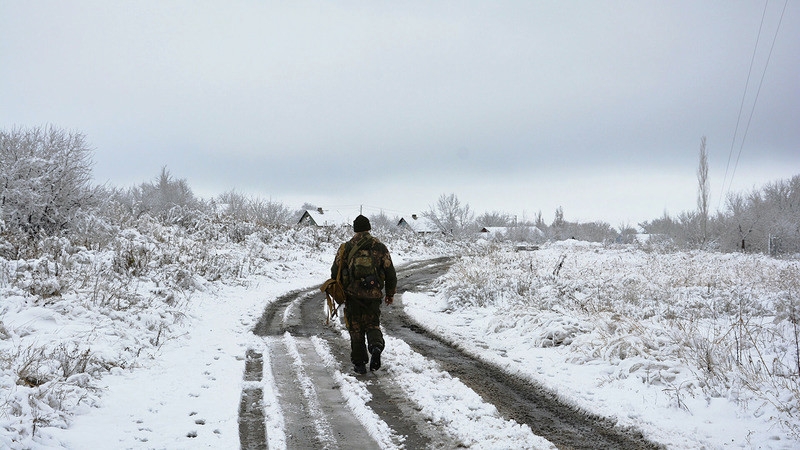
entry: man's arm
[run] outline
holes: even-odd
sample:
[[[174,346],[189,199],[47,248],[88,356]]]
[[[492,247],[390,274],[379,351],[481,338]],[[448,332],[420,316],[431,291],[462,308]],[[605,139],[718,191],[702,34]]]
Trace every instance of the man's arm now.
[[[392,299],[396,292],[397,282],[396,270],[395,270],[389,253],[387,249],[383,259],[384,282],[387,304],[390,304]]]

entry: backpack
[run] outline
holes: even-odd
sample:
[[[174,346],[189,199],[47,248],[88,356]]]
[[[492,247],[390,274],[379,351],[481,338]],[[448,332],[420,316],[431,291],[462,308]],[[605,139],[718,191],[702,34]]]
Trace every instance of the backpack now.
[[[370,237],[366,237],[354,245],[348,254],[347,265],[347,274],[345,286],[348,291],[360,297],[371,298],[380,298],[383,285],[383,281],[377,266],[372,250],[373,245],[375,241]]]

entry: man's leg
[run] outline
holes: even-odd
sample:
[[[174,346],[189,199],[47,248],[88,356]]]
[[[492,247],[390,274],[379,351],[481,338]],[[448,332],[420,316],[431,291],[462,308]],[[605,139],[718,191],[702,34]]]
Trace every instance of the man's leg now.
[[[381,366],[381,354],[385,347],[385,342],[380,327],[380,307],[381,301],[380,299],[370,304],[370,314],[365,318],[367,322],[366,330],[366,334],[369,346],[368,347],[370,358],[370,370],[378,370]]]
[[[365,364],[368,360],[366,340],[364,331],[359,330],[349,330],[351,345],[351,361],[354,365]]]
[[[362,374],[366,373],[366,365],[369,359],[367,351],[366,340],[366,331],[363,318],[363,311],[352,300],[346,307],[345,313],[351,345],[351,361],[354,365],[354,369],[357,373]]]
[[[383,352],[385,345],[381,330],[378,328],[374,328],[367,331],[367,338],[369,343],[370,363],[370,370],[378,370],[381,366],[381,353]]]

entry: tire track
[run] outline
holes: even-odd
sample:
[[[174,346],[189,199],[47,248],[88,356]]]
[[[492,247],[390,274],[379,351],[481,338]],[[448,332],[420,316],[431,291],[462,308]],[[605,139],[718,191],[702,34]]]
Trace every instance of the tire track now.
[[[244,382],[239,409],[239,435],[249,437],[244,440],[240,440],[242,449],[253,450],[267,450],[266,440],[267,438],[265,420],[263,409],[263,389],[258,384],[262,381],[263,365],[263,355],[249,348],[246,353]]]
[[[382,318],[382,323],[387,331],[406,342],[412,349],[437,361],[442,368],[471,388],[487,401],[494,404],[503,416],[522,424],[527,424],[535,434],[543,437],[562,449],[656,449],[660,447],[644,438],[638,430],[616,427],[612,420],[592,415],[564,403],[543,387],[505,372],[493,365],[473,357],[439,336],[425,329],[406,315],[402,308],[395,308]],[[434,260],[428,265],[421,265],[417,270],[405,271],[398,288],[404,291],[415,290],[430,283],[429,272],[438,276],[447,270],[449,263],[443,260]]]
[[[315,288],[291,292],[281,297],[267,307],[253,330],[255,334],[265,338],[281,406],[286,418],[286,444],[288,448],[340,448],[344,447],[357,448],[379,448],[378,443],[370,437],[347,407],[330,370],[349,372],[349,342],[333,327],[324,325],[323,295]],[[562,402],[544,388],[506,373],[494,366],[471,356],[440,337],[424,329],[405,314],[400,301],[396,307],[383,309],[382,324],[388,334],[403,340],[415,351],[437,362],[441,367],[476,392],[487,402],[492,403],[505,418],[530,426],[534,433],[547,439],[562,449],[655,449],[660,447],[645,439],[638,431],[616,427],[610,420],[588,414]],[[364,384],[373,399],[366,405],[400,437],[405,448],[451,448],[455,445],[446,433],[426,421],[392,381],[378,373],[365,376]],[[426,289],[434,279],[443,274],[452,264],[447,257],[408,264],[398,270],[398,292]],[[327,343],[339,367],[326,369],[310,340],[314,336]],[[240,415],[241,448],[267,448],[263,447],[245,447],[244,443],[257,441],[260,430],[249,422],[244,429]],[[300,386],[305,383],[314,386],[330,386],[323,392],[304,392]],[[314,429],[310,424],[321,415],[328,422],[329,428]],[[360,430],[362,442],[354,444],[352,439],[356,429]],[[252,362],[253,370],[257,370],[257,362]],[[302,369],[292,369],[295,364]]]
[[[322,305],[308,300],[320,298],[316,289],[295,291],[281,297],[267,307],[254,329],[254,333],[263,337],[279,407],[286,429],[284,439],[278,442],[291,449],[302,449],[377,448],[378,444],[353,414],[340,390],[340,386],[312,342],[311,337],[322,335],[329,340],[336,336],[331,327],[323,327],[321,308],[317,306],[311,319],[311,305]],[[240,439],[242,448],[267,448],[268,439],[254,427],[241,425],[255,421],[251,419],[244,421],[240,418]],[[260,370],[256,364],[246,364],[245,381],[256,378],[251,372]],[[262,417],[262,422],[267,421],[269,417]],[[247,401],[254,396],[248,394]],[[243,406],[246,397],[243,392]]]

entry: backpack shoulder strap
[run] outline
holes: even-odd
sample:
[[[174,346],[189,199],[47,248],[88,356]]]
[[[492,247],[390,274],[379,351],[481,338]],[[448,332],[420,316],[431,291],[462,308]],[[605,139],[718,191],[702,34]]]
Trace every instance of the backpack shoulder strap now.
[[[355,244],[354,245],[349,253],[348,257],[348,261],[352,260],[352,259],[358,251],[362,249],[367,244],[371,242],[371,240],[369,237],[365,237]]]
[[[338,259],[339,263],[337,269],[337,275],[336,280],[340,281],[341,283],[341,279],[342,267],[345,263],[343,259],[345,251],[346,244],[342,244],[339,249],[338,252]]]

